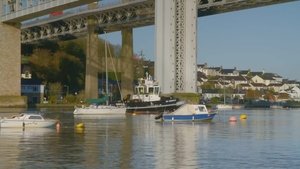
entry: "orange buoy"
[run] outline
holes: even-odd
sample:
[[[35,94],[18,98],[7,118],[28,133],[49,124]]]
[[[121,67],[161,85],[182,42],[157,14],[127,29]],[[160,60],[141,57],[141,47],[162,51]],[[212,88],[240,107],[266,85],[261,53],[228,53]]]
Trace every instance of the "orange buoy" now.
[[[56,123],[56,130],[58,134],[60,131],[61,125],[59,121]]]
[[[59,129],[61,126],[60,122],[57,122],[56,124],[56,128]]]
[[[229,121],[230,122],[237,122],[237,118],[234,116],[230,116]]]

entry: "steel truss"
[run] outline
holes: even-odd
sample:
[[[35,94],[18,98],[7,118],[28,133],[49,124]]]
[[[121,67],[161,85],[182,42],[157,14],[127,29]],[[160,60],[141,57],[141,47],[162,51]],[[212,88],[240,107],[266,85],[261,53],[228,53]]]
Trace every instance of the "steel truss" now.
[[[184,72],[185,52],[184,54],[185,48],[185,11],[186,9],[184,4],[185,4],[184,0],[176,0],[175,5],[175,53],[175,91],[183,91],[184,89]]]
[[[74,37],[83,35],[87,33],[88,18],[94,18],[97,22],[97,29],[100,33],[104,31],[109,32],[113,31],[117,31],[123,28],[128,27],[137,27],[142,26],[149,25],[154,23],[154,1],[150,0],[145,0],[143,1],[139,0],[138,2],[128,3],[124,5],[120,5],[117,7],[105,8],[103,9],[101,8],[83,12],[81,13],[73,14],[73,16],[65,16],[62,18],[55,18],[52,22],[50,17],[44,24],[24,27],[21,31],[21,43],[27,43],[39,40],[48,39],[59,38],[63,37],[68,36]]]
[[[21,37],[21,42],[25,43],[48,38],[55,38],[67,35],[78,36],[85,34],[87,30],[87,17],[91,16],[97,19],[98,25],[98,30],[115,31],[121,30],[122,27],[136,27],[154,24],[154,6],[155,0],[133,0],[129,3],[122,5],[113,6],[110,8],[100,8],[96,10],[92,10],[62,17],[63,18],[54,18],[52,21],[50,17],[47,21],[43,21],[27,26],[22,26]],[[286,2],[297,1],[295,0],[197,0],[198,16],[202,16],[209,15],[243,9],[256,7]],[[177,3],[182,1],[176,1]]]

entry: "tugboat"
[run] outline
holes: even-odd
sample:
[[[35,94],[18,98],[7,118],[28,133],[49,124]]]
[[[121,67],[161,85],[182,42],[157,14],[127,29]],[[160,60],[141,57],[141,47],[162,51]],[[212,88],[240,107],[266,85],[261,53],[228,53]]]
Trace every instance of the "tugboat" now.
[[[156,114],[160,112],[170,110],[174,110],[180,107],[180,106],[184,104],[184,101],[180,101],[180,100],[171,96],[169,97],[162,97],[158,94],[160,94],[160,87],[157,82],[153,80],[152,76],[147,73],[145,78],[140,78],[138,79],[138,83],[135,87],[134,90],[134,94],[131,96],[127,96],[127,98],[125,102],[126,104],[127,113],[131,113],[152,114]]]

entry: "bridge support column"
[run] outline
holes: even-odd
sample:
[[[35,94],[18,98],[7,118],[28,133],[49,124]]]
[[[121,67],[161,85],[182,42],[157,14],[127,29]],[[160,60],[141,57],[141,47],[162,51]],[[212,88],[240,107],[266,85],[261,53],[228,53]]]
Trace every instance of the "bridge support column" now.
[[[85,84],[85,98],[98,98],[98,72],[99,68],[98,45],[99,40],[98,39],[98,33],[95,32],[96,25],[96,20],[93,18],[89,18],[88,21],[88,27],[87,42],[86,51],[87,49],[86,56],[86,65]]]
[[[177,92],[182,93],[196,93],[196,46],[197,16],[197,5],[196,0],[155,0],[155,19],[156,41],[156,51],[155,74],[155,78],[160,83],[162,92],[165,94]]]
[[[122,48],[121,53],[122,63],[122,77],[121,79],[122,97],[124,97],[129,94],[132,94],[133,90],[133,66],[133,32],[132,28],[126,28],[121,30],[122,36]]]
[[[20,33],[20,29],[16,27],[10,25],[4,24],[0,22],[0,107],[11,107],[15,106],[20,107],[25,107],[26,103],[25,99],[21,97],[21,50]]]

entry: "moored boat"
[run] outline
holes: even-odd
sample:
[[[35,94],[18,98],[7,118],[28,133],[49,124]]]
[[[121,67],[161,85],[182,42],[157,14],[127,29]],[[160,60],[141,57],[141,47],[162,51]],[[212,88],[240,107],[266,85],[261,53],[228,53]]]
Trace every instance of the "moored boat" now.
[[[58,122],[57,120],[49,119],[45,119],[42,115],[38,114],[28,113],[23,113],[19,115],[21,116],[14,116],[10,118],[6,118],[6,117],[0,119],[0,128],[43,128],[54,127]]]
[[[126,108],[124,104],[119,104],[121,105],[115,104],[109,104],[109,94],[108,85],[109,87],[108,79],[107,54],[107,49],[109,49],[105,40],[105,63],[106,61],[105,68],[105,78],[106,76],[105,85],[105,97],[97,99],[90,99],[92,100],[89,106],[86,107],[82,105],[82,107],[75,107],[75,109],[73,113],[75,115],[125,115],[126,111]],[[121,93],[120,89],[119,87],[119,92]],[[115,73],[116,78],[117,80],[117,77]],[[113,65],[114,65],[113,61],[112,64]],[[106,103],[105,104],[105,105],[102,104]]]
[[[174,111],[169,113],[164,112],[161,114],[155,117],[156,120],[167,121],[211,121],[214,117],[216,114],[216,112],[209,112],[206,107],[205,105],[199,104],[184,104],[186,105],[182,105],[181,107]]]
[[[229,110],[233,109],[233,105],[229,104],[217,104],[216,107],[216,109],[221,110]]]
[[[126,111],[126,107],[124,106],[106,105],[91,105],[87,107],[76,107],[73,113],[75,115],[125,115]]]
[[[129,96],[126,100],[126,104],[127,112],[132,113],[132,112],[145,113],[157,113],[161,111],[174,110],[178,108],[184,104],[185,102],[171,96],[169,97],[161,97],[160,94],[160,87],[158,83],[152,77],[152,76],[147,73],[145,78],[139,78],[138,83],[135,87],[133,96]]]

